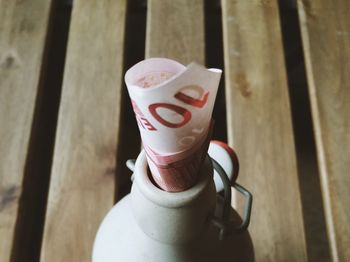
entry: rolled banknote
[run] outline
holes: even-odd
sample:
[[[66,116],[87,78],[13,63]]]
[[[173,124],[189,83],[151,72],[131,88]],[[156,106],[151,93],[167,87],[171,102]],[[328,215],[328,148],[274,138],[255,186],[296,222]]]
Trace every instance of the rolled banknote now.
[[[173,60],[162,58],[150,58],[136,64],[126,72],[125,81],[139,128],[143,145],[147,155],[148,165],[155,183],[161,188],[170,192],[184,191],[194,185],[197,180],[200,167],[206,155],[210,139],[212,126],[212,112],[221,75],[222,71],[218,69],[208,69],[196,63],[191,63],[187,67]]]

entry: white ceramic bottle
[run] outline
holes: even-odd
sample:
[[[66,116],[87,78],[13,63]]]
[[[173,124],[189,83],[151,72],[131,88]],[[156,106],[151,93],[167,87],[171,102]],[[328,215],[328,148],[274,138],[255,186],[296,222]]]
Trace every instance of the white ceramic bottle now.
[[[230,202],[231,186],[228,178],[224,176],[225,172],[217,162],[208,156],[201,169],[199,181],[191,189],[177,193],[169,193],[158,188],[150,179],[145,153],[142,151],[137,159],[134,170],[134,180],[131,193],[117,203],[105,218],[99,229],[95,240],[93,252],[93,262],[193,262],[198,261],[247,262],[254,261],[254,253],[251,239],[246,229],[249,223],[251,201],[252,201],[250,193],[236,183],[236,188],[247,196],[247,203],[243,223],[236,211],[231,208]],[[220,196],[216,191],[213,179],[213,165],[221,177],[224,188],[224,197]]]

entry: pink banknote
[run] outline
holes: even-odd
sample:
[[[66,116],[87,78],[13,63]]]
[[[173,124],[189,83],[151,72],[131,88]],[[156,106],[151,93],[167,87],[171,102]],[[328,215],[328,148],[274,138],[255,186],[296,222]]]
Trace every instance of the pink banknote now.
[[[199,169],[206,154],[211,135],[212,123],[212,112],[221,75],[221,69],[208,69],[196,63],[191,63],[187,67],[173,60],[162,58],[150,58],[136,64],[126,72],[125,80],[131,100],[145,150],[147,154],[147,160],[153,178],[160,188],[172,192],[182,191],[191,187],[197,181]]]

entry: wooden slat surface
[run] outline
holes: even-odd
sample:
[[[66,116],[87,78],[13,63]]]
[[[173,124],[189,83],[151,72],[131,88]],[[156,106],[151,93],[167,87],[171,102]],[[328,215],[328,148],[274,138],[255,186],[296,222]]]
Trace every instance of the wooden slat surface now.
[[[146,41],[146,57],[165,57],[177,60],[185,65],[193,61],[194,61],[204,64],[205,59],[204,40],[204,4],[203,0],[193,0],[189,1],[185,0],[150,0],[148,3]]]
[[[252,191],[254,197],[253,210],[250,231],[252,235],[255,251],[256,261],[307,261],[300,194],[299,190],[291,116],[283,54],[278,8],[276,0],[264,1],[239,1],[223,0],[223,8],[224,57],[226,81],[227,119],[229,143],[236,149],[239,156],[241,167],[238,181]]]
[[[75,0],[73,9],[53,162],[41,255],[41,261],[90,261],[93,242],[98,226],[114,202],[117,149],[122,147],[119,141],[124,48],[124,31],[127,0]],[[240,158],[241,168],[239,182],[254,194],[253,214],[250,229],[254,242],[256,261],[307,261],[289,100],[284,62],[277,0],[230,1],[222,0],[224,38],[228,136],[230,144],[236,149]],[[298,0],[298,5],[319,164],[330,244],[334,261],[350,261],[350,210],[347,206],[350,199],[350,175],[350,73],[350,2],[346,0],[318,0],[314,1]],[[32,129],[32,124],[40,86],[51,1],[12,1],[0,0],[0,261],[9,262],[14,241],[17,242],[19,209]],[[204,0],[149,0],[147,11],[146,57],[169,57],[186,65],[193,60],[205,64]]]
[[[98,227],[108,210],[112,207],[114,200],[114,177],[116,165],[116,153],[118,142],[121,91],[122,83],[124,30],[126,7],[126,0],[111,1],[105,0],[76,0],[74,4],[72,15],[62,93],[49,194],[43,243],[41,255],[41,261],[91,261],[92,245]]]
[[[349,172],[350,168],[350,15],[350,2],[346,0],[337,0],[333,1],[320,0],[316,1],[298,1],[299,14],[306,65],[314,128],[317,147],[318,159],[328,231],[333,261],[350,261],[350,210],[349,206],[350,200],[350,176]]]
[[[10,262],[11,251],[14,239],[19,203],[21,197],[26,158],[29,148],[29,143],[36,98],[38,94],[41,71],[44,55],[45,44],[48,26],[51,1],[37,0],[39,1],[0,1],[0,262]]]

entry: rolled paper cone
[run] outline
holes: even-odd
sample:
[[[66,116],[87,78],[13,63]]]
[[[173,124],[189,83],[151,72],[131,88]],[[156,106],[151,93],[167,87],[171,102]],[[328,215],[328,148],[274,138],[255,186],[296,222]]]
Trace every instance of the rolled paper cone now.
[[[163,58],[152,58],[140,62],[128,70],[125,76],[125,80],[131,100],[144,147],[146,151],[148,164],[155,182],[164,190],[173,192],[182,191],[192,186],[197,180],[198,172],[207,151],[211,134],[212,123],[211,116],[222,71],[218,69],[207,69],[200,65],[192,63],[186,67],[175,61]]]
[[[206,156],[208,149],[212,132],[212,124],[204,142],[198,145],[200,147],[194,147],[186,151],[170,155],[161,156],[145,145],[144,147],[147,156],[147,160],[155,182],[163,189],[169,192],[179,192],[191,187],[197,180],[198,176],[198,172]]]

